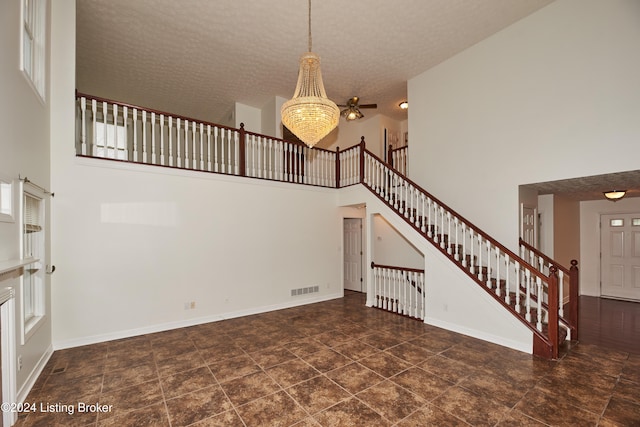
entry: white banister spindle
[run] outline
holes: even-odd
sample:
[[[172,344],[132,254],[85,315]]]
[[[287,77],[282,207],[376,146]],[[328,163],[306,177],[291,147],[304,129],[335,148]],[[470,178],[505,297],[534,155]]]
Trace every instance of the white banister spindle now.
[[[197,169],[198,167],[199,161],[197,153],[197,130],[195,121],[191,121],[191,169]]]
[[[168,116],[167,120],[168,154],[168,162],[169,166],[176,166],[175,152],[173,146],[173,116]]]
[[[184,132],[183,134],[184,148],[183,153],[184,161],[183,168],[187,169],[191,168],[190,164],[191,166],[193,159],[189,157],[191,154],[189,132],[190,123],[189,120],[184,119],[184,124],[183,128]]]
[[[559,304],[559,316],[562,317],[564,316],[564,271],[560,269],[558,269],[558,282]]]
[[[133,110],[133,159],[135,163],[141,160],[141,156],[139,154],[140,149],[139,145],[138,136],[138,111],[135,107]]]
[[[112,126],[114,138],[113,143],[113,154],[112,159],[118,159],[118,150],[119,146],[118,133],[117,123],[118,119],[118,105],[113,103],[113,122]],[[105,139],[105,153],[107,146],[107,142]],[[106,126],[106,120],[105,122],[105,128]]]
[[[511,276],[510,274],[511,268],[510,269],[511,263],[510,258],[508,254],[506,253],[504,254],[505,260],[505,302],[507,305],[511,305],[511,300],[510,296],[511,292],[511,284],[510,280]]]
[[[181,153],[182,153],[181,146],[181,118],[177,117],[179,118],[176,118],[176,155],[175,153],[176,159],[176,166],[179,167],[183,167],[184,165]]]
[[[200,150],[199,163],[200,167],[199,165],[200,170],[205,170],[205,159],[204,150],[205,146],[204,141],[204,124],[200,122],[199,131],[199,136],[200,134],[199,143]]]
[[[521,300],[520,296],[521,282],[521,275],[520,264],[517,260],[514,265],[515,265],[514,277],[515,281],[514,287],[515,289],[515,310],[519,313],[521,313]]]
[[[446,244],[445,239],[445,212],[444,207],[440,206],[439,212],[441,224],[440,222],[440,239],[439,243],[441,248],[445,248]]]
[[[528,322],[531,322],[531,291],[532,291],[530,271],[528,268],[525,268],[525,293],[526,291],[525,298],[525,317]]]
[[[88,154],[87,146],[86,133],[86,98],[82,97],[80,100],[81,107],[81,131],[80,154],[84,155]]]
[[[447,232],[449,240],[446,245],[446,250],[449,255],[453,254],[452,253],[452,249],[451,244],[452,241],[451,238],[452,234],[451,233],[451,214],[448,210],[446,214],[447,222]]]
[[[123,114],[124,136],[123,146],[124,150],[124,159],[128,161],[131,159],[129,146],[128,121],[128,107],[124,105],[123,110]]]
[[[474,252],[475,242],[474,229],[470,227],[469,231],[470,245],[470,256],[469,254],[470,272],[473,274],[477,273],[476,272],[475,265],[476,265]]]
[[[482,235],[478,234],[478,278],[481,282],[483,279],[483,263],[482,258],[483,248]]]
[[[102,157],[108,157],[108,143],[107,130],[108,126],[107,115],[108,115],[107,108],[107,104],[106,102],[102,102],[102,106],[103,136],[103,142],[102,140],[103,146],[102,145],[103,149]]]
[[[220,172],[224,174],[225,172],[226,174],[226,162],[225,149],[226,141],[225,143],[226,137],[226,129],[220,129]]]
[[[206,141],[207,147],[207,171],[212,171],[212,148],[211,129],[211,125],[207,123],[207,143]]]
[[[487,260],[486,278],[485,278],[487,286],[490,288],[492,287],[491,276],[491,264],[492,266],[491,257],[491,250],[492,246],[490,241],[487,238],[486,242]]]
[[[142,109],[142,159],[143,163],[149,163],[148,152],[147,129],[147,111]]]
[[[152,111],[151,116],[151,140],[152,164],[158,164],[160,157],[158,152],[158,148],[156,134],[156,113]]]
[[[166,165],[167,158],[166,151],[164,133],[165,122],[165,118],[164,114],[160,114],[160,123],[159,127],[160,135],[160,164],[162,165]]]
[[[496,285],[495,292],[497,296],[501,296],[501,288],[500,269],[501,257],[500,253],[500,249],[496,246],[495,248],[496,266],[495,271],[495,275]]]
[[[467,252],[467,235],[466,237],[467,232],[467,228],[465,224],[462,224],[462,266],[466,268],[468,265],[466,254]]]
[[[536,285],[538,297],[537,298],[537,322],[536,326],[539,331],[543,330],[542,329],[542,315],[543,311],[542,300],[543,293],[542,292],[542,281],[540,277],[536,275]]]
[[[460,261],[460,251],[459,236],[460,232],[459,227],[459,221],[457,217],[454,217],[455,240],[454,243],[455,247],[454,254],[454,258],[456,261]]]

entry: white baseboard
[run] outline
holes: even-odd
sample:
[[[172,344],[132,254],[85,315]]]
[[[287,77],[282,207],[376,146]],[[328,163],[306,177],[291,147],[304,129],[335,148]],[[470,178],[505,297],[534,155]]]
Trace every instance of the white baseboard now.
[[[52,347],[56,350],[71,348],[87,345],[159,332],[229,319],[257,314],[299,306],[326,301],[343,297],[343,289],[337,293],[320,296],[305,298],[301,298],[281,303],[230,312],[179,321],[153,325],[110,333],[54,342]]]
[[[425,323],[448,330],[475,338],[476,338],[503,346],[530,354],[533,354],[533,336],[531,336],[529,343],[524,343],[517,341],[510,340],[500,336],[496,336],[483,331],[462,327],[460,325],[454,324],[434,318],[427,317],[425,319]]]
[[[46,365],[51,357],[53,353],[53,347],[50,345],[38,361],[34,368],[30,373],[23,385],[17,393],[16,402],[23,403],[27,397],[29,393],[42,373]]]

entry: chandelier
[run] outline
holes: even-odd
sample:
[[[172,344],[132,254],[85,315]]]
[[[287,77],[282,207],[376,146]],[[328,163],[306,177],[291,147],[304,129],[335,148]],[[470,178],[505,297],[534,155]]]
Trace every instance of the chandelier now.
[[[309,147],[313,146],[333,130],[338,125],[340,110],[334,102],[328,99],[323,85],[320,67],[320,57],[312,52],[311,23],[311,0],[308,0],[309,15],[308,51],[301,56],[299,63],[299,74],[296,88],[292,99],[283,104],[281,110],[282,123],[294,134]]]

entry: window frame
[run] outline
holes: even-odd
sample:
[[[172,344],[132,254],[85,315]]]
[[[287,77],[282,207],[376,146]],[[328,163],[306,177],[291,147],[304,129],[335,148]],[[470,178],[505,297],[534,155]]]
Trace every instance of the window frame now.
[[[46,103],[46,58],[47,32],[46,19],[48,7],[48,0],[20,0],[21,7],[20,16],[20,69],[31,87],[36,93],[40,101],[44,104]]]
[[[46,309],[45,276],[46,272],[44,267],[47,247],[45,222],[47,205],[46,193],[40,188],[29,182],[22,182],[19,218],[20,218],[20,250],[22,259],[32,261],[23,267],[23,273],[20,277],[20,308],[21,344],[25,344],[44,322],[47,314]],[[27,233],[25,217],[27,196],[38,200],[38,213],[40,230]],[[27,242],[27,234],[31,240],[36,242]],[[27,255],[27,248],[31,250]]]

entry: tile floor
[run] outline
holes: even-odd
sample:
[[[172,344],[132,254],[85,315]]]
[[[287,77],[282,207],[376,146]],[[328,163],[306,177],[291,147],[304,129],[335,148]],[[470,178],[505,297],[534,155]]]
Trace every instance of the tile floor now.
[[[591,345],[576,344],[558,362],[550,362],[365,306],[363,294],[349,293],[345,298],[290,309],[55,352],[26,401],[36,404],[35,412],[20,414],[18,426],[339,426],[531,426],[554,425],[581,426],[640,426],[640,356]]]

